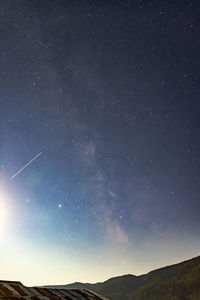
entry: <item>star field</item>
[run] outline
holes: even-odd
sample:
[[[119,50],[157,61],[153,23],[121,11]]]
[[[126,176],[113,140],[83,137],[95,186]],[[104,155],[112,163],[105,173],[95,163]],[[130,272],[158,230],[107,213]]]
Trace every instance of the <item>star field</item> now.
[[[126,273],[141,274],[154,268],[173,263],[198,255],[200,244],[200,204],[199,200],[200,184],[200,149],[199,130],[200,124],[199,85],[200,76],[199,53],[199,29],[198,6],[195,1],[100,1],[3,1],[0,5],[0,45],[0,168],[1,206],[6,208],[6,221],[0,233],[3,241],[1,251],[2,268],[0,275],[1,279],[20,280],[25,284],[60,284],[74,281],[93,282]],[[12,180],[9,178],[41,151],[41,155]],[[36,273],[27,275],[28,270],[37,266]]]

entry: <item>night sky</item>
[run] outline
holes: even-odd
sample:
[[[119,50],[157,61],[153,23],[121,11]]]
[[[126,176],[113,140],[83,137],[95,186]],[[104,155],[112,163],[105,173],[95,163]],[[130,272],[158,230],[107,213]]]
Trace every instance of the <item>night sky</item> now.
[[[19,280],[28,285],[45,284],[63,284],[75,281],[90,282],[102,281],[111,277],[129,273],[138,275],[159,267],[178,262],[199,255],[200,249],[200,141],[199,137],[200,119],[200,47],[199,8],[196,1],[122,1],[14,0],[2,0],[0,4],[0,266],[0,280]],[[42,153],[14,178],[12,176],[40,152]]]

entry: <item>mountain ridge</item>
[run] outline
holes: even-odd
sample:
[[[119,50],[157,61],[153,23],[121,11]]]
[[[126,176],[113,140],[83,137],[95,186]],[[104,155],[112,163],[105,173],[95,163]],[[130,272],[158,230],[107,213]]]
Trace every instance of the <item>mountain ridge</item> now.
[[[74,288],[81,289],[89,289],[101,294],[113,300],[140,300],[151,299],[155,300],[162,296],[162,299],[172,299],[176,300],[189,299],[195,300],[200,298],[200,256],[171,265],[159,268],[138,276],[130,274],[127,274],[111,278],[103,282],[93,283],[95,284],[76,282],[71,284],[51,286],[45,286],[45,287],[70,289]]]

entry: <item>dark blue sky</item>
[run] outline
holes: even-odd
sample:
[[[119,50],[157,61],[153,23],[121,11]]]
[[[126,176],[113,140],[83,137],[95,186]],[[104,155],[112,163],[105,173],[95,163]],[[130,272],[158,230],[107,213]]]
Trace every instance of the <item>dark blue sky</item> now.
[[[2,225],[1,235],[4,240],[1,257],[3,265],[0,274],[1,279],[22,280],[25,284],[62,283],[73,281],[98,281],[124,273],[140,274],[154,268],[195,256],[199,254],[200,214],[199,192],[200,188],[200,142],[199,138],[200,116],[199,92],[200,72],[199,51],[200,47],[199,22],[199,8],[195,1],[98,1],[15,1],[1,1],[0,21],[0,166]],[[40,156],[11,181],[10,177],[40,152]],[[28,276],[26,271],[35,266],[37,274]],[[7,248],[14,249],[8,255]],[[74,270],[67,274],[67,268]]]

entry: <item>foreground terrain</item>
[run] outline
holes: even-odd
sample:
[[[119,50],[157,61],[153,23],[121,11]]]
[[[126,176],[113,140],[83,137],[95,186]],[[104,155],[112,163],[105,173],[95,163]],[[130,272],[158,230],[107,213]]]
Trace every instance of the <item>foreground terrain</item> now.
[[[15,281],[6,281],[0,280],[0,299],[9,300],[63,300],[67,299],[68,300],[82,299],[83,300],[108,300],[107,298],[103,297],[102,297],[94,292],[85,290],[71,289],[70,290],[64,289],[58,288],[60,289],[56,289],[37,287],[28,287],[24,286],[21,282]]]
[[[139,276],[127,275],[112,278],[104,282],[93,284],[76,283],[67,285],[57,286],[51,286],[51,288],[80,289],[92,290],[113,300],[163,300],[167,299],[180,300],[200,300],[200,256],[180,263],[152,271],[147,274]]]

